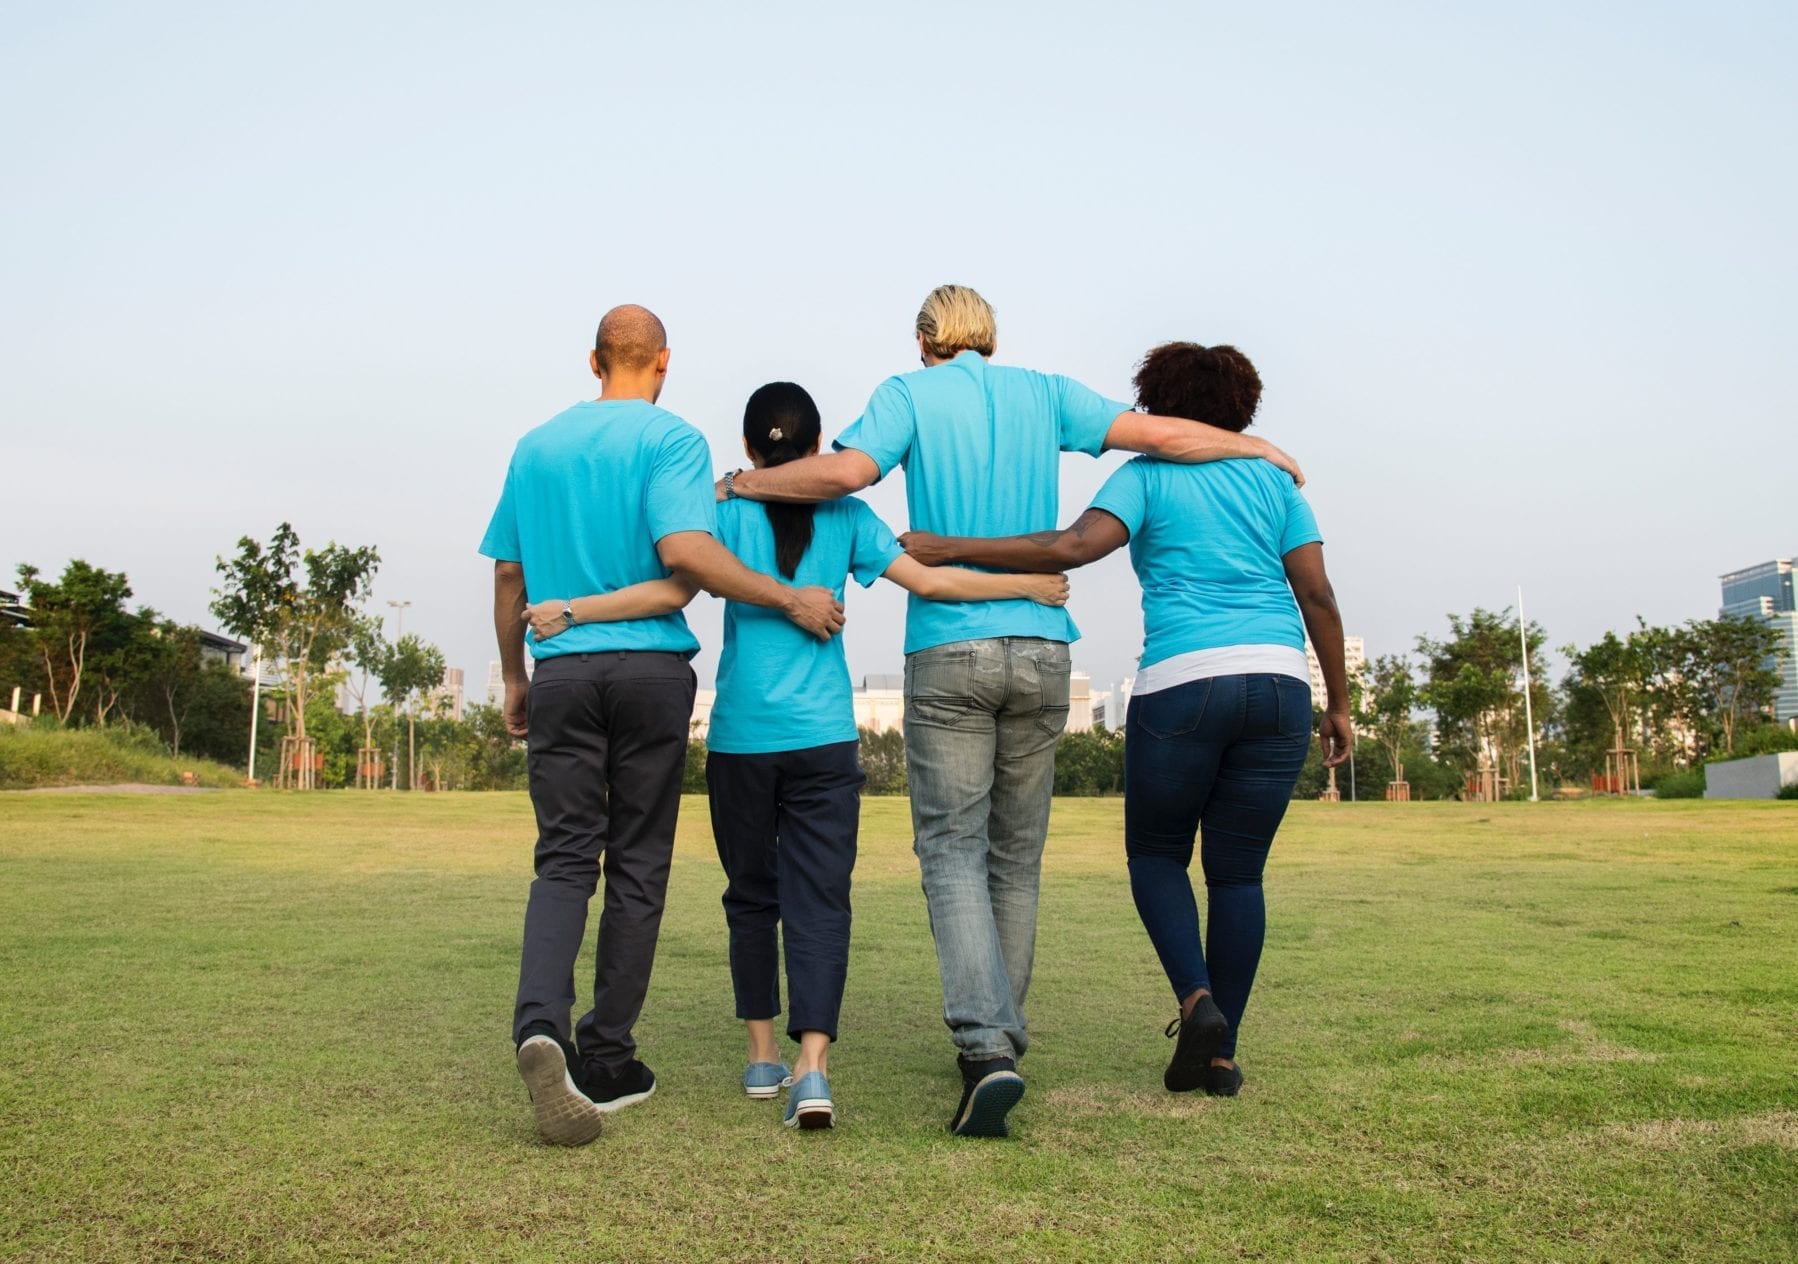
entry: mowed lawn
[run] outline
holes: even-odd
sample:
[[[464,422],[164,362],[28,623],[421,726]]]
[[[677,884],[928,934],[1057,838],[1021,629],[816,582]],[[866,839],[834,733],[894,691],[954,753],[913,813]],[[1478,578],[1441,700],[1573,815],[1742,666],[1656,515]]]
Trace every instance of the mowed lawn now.
[[[944,1130],[959,1090],[902,800],[867,802],[844,1037],[831,1057],[841,1125],[832,1133],[795,1134],[740,1091],[741,1041],[730,1005],[718,870],[701,800],[686,802],[657,971],[638,1037],[661,1090],[579,1151],[541,1146],[511,1060],[508,1024],[533,829],[523,795],[229,794],[176,798],[0,796],[0,1256],[38,1260],[1643,1260],[1798,1260],[1798,804],[1295,805],[1269,865],[1270,941],[1240,1050],[1248,1082],[1239,1100],[1169,1095],[1159,1085],[1173,1003],[1135,918],[1121,861],[1119,801],[1058,801],[1048,853],[1025,1097],[1008,1141],[957,1141]]]

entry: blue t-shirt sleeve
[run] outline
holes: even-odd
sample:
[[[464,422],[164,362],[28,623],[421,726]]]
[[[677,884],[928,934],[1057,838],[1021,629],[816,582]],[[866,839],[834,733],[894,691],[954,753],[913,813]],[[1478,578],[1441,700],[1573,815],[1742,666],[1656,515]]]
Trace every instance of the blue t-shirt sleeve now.
[[[1296,484],[1282,472],[1281,481],[1285,484],[1286,502],[1286,516],[1281,538],[1280,552],[1282,556],[1305,544],[1322,541],[1314,513]]]
[[[832,444],[835,450],[854,449],[868,455],[877,465],[882,479],[904,462],[910,452],[915,434],[915,413],[909,392],[898,378],[890,378],[875,390],[861,416],[844,430]]]
[[[513,492],[514,480],[513,469],[509,464],[500,499],[491,518],[479,549],[480,554],[497,561],[523,562]]]
[[[671,534],[686,531],[699,531],[711,534],[716,530],[717,516],[709,448],[701,434],[689,426],[683,426],[663,439],[652,460],[645,492],[645,510],[652,541],[658,541]]]
[[[1147,463],[1139,457],[1122,465],[1111,475],[1096,495],[1090,507],[1106,511],[1120,520],[1134,539],[1145,521],[1148,504],[1147,490]]]
[[[872,586],[904,551],[894,534],[872,508],[859,499],[851,498],[844,502],[853,506],[850,564],[850,573],[863,587]]]
[[[1056,405],[1060,451],[1079,452],[1096,457],[1101,454],[1107,433],[1118,415],[1131,410],[1131,405],[1106,398],[1076,380],[1053,374],[1049,378]]]

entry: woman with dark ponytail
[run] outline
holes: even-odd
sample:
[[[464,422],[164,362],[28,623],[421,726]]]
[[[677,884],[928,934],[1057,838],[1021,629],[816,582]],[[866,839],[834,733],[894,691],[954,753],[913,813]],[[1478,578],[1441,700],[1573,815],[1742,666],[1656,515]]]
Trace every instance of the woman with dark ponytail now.
[[[806,1129],[833,1127],[834,1105],[826,1076],[829,1045],[835,1040],[848,960],[851,874],[856,856],[862,775],[849,674],[840,638],[822,642],[753,606],[727,601],[716,697],[708,734],[707,780],[715,842],[728,879],[724,898],[737,1017],[746,1023],[749,1061],[742,1083],[749,1097],[772,1099],[790,1085],[784,1123]],[[945,601],[1030,600],[1059,607],[1068,597],[1065,577],[926,567],[907,556],[890,530],[862,500],[853,497],[815,504],[758,503],[729,497],[718,506],[717,537],[750,567],[797,586],[821,585],[841,600],[850,575],[865,587],[883,576],[921,597]],[[744,450],[756,469],[776,466],[818,452],[821,433],[819,410],[802,386],[776,381],[753,392],[744,413]],[[597,596],[539,601],[525,610],[536,637],[553,636],[574,622],[625,620],[661,614],[687,605],[694,591],[673,577]],[[779,1012],[779,937],[784,934],[789,998],[788,1034],[801,1048],[789,1072],[772,1023]]]

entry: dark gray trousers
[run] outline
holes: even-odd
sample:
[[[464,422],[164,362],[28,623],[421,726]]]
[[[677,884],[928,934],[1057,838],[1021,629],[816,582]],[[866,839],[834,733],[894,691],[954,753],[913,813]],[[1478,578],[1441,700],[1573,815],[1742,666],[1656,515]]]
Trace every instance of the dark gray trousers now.
[[[630,1062],[637,1048],[631,1033],[646,996],[665,901],[696,680],[686,658],[674,653],[633,651],[558,656],[539,661],[529,694],[529,785],[539,831],[527,910],[513,1032],[515,1041],[532,1022],[547,1022],[565,1039],[574,998],[573,968],[584,939],[588,905],[603,871],[605,890],[597,944],[592,1007],[574,1027],[580,1058],[614,1074]]]

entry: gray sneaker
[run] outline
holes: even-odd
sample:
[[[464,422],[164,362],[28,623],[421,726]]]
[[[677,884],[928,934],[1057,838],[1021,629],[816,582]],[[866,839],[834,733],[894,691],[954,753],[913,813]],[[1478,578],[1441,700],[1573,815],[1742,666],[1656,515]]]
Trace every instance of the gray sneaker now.
[[[576,1087],[562,1044],[552,1036],[534,1033],[519,1044],[516,1054],[516,1065],[530,1095],[540,1135],[551,1144],[574,1146],[587,1144],[599,1136],[604,1118],[600,1108]]]
[[[954,1135],[968,1137],[1003,1137],[1008,1135],[1007,1115],[1024,1095],[1025,1083],[1017,1071],[1015,1061],[1007,1057],[972,1061],[959,1056],[958,1061],[964,1081],[964,1094],[949,1128]]]

